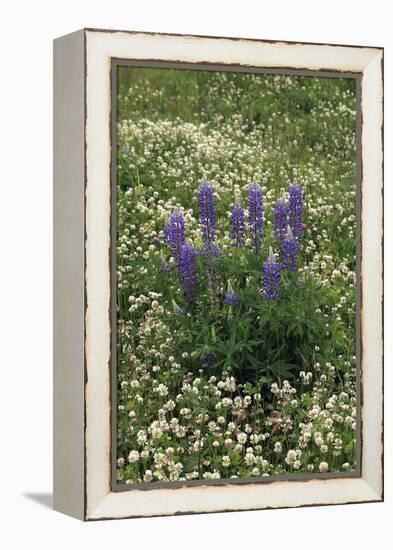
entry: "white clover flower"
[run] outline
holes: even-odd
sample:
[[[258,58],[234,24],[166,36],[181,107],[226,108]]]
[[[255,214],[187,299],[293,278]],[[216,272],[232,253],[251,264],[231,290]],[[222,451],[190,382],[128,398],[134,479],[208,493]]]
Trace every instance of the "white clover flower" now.
[[[255,461],[255,457],[253,453],[252,454],[252,450],[251,452],[247,452],[245,456],[244,460],[247,466],[251,466],[253,465]]]
[[[276,454],[280,454],[282,451],[282,443],[280,442],[275,442],[274,447],[274,451]]]
[[[148,482],[152,481],[153,477],[153,474],[151,470],[147,469],[144,474],[143,479],[144,482]]]
[[[288,464],[293,464],[296,460],[297,454],[296,456],[296,451],[292,450],[289,450],[285,459],[285,462]]]
[[[140,455],[138,451],[136,450],[134,450],[129,453],[128,458],[129,463],[134,463],[138,462]]]
[[[245,407],[249,406],[251,404],[252,400],[251,396],[247,395],[244,398],[243,402],[244,402]]]
[[[327,462],[321,462],[319,465],[319,470],[321,473],[325,473],[329,470],[329,466]]]
[[[172,447],[168,447],[165,451],[166,456],[171,457],[174,453],[174,448]]]
[[[231,460],[229,456],[226,455],[222,457],[222,463],[223,467],[229,467],[231,462]]]
[[[143,445],[147,440],[147,435],[145,431],[143,430],[139,430],[137,434],[137,440],[140,445]]]

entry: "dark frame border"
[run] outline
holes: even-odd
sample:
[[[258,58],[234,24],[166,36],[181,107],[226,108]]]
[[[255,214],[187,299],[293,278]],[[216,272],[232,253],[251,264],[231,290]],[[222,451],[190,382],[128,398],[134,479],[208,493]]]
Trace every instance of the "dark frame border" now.
[[[361,146],[362,124],[361,96],[362,90],[362,72],[333,71],[321,69],[317,71],[303,69],[279,68],[268,68],[245,65],[190,62],[146,59],[142,60],[111,58],[110,78],[111,94],[110,128],[111,146],[111,161],[110,172],[111,178],[110,201],[111,205],[110,222],[110,340],[111,353],[110,364],[110,381],[111,435],[110,450],[111,491],[116,492],[153,490],[163,488],[176,490],[184,487],[203,486],[243,485],[289,481],[299,482],[333,478],[361,478],[362,468],[362,414],[363,392],[362,367],[362,294],[361,271],[362,248],[361,231],[362,207],[362,153]],[[239,478],[223,478],[219,480],[195,480],[129,484],[117,483],[116,474],[117,428],[117,348],[116,273],[117,213],[117,76],[119,66],[216,71],[214,72],[239,72],[333,78],[346,78],[355,79],[356,83],[356,239],[356,351],[357,364],[356,389],[357,394],[356,435],[356,469],[349,472],[335,472],[307,474],[285,474],[267,477]],[[119,32],[117,31],[99,31],[103,32]],[[203,37],[207,38],[221,38],[219,37]],[[266,40],[262,42],[277,42]],[[307,44],[295,42],[292,44]]]

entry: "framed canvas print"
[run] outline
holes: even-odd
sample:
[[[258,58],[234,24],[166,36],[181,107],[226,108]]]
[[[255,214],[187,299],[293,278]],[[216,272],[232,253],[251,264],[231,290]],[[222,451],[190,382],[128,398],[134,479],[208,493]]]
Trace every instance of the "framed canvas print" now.
[[[383,490],[383,48],[84,29],[54,41],[54,273],[55,277],[54,348],[54,508],[62,512],[86,520],[382,501]]]

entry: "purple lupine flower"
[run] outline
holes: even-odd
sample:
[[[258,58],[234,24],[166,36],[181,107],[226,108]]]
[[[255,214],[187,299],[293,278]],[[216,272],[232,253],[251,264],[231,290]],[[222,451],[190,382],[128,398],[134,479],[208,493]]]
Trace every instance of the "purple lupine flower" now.
[[[216,221],[214,201],[214,187],[209,182],[205,181],[201,185],[199,189],[199,220],[204,246],[208,249],[210,249],[214,241],[216,232]]]
[[[274,232],[276,240],[280,247],[281,247],[285,237],[287,229],[287,206],[285,201],[283,198],[279,198],[276,202],[274,213]]]
[[[245,239],[245,215],[243,207],[238,203],[236,203],[232,211],[231,218],[231,222],[232,224],[230,237],[232,240],[235,247],[239,248],[243,247]]]
[[[280,266],[275,257],[273,253],[272,249],[270,249],[269,256],[265,263],[264,270],[264,286],[263,293],[266,299],[270,299],[277,300],[279,293],[281,276],[280,271]]]
[[[296,258],[298,251],[298,243],[294,237],[290,227],[288,227],[288,230],[283,242],[281,252],[282,265],[283,269],[294,271],[296,270]]]
[[[238,297],[233,288],[229,280],[228,283],[228,288],[225,294],[224,299],[224,304],[229,306],[234,305],[238,305],[239,302]]]
[[[288,217],[288,221],[294,237],[299,243],[303,230],[302,215],[303,211],[302,188],[300,182],[294,181],[296,182],[291,183],[289,189],[289,200]]]
[[[238,298],[235,292],[233,290],[231,291],[227,291],[224,298],[224,303],[227,305],[238,305]]]
[[[197,291],[196,257],[195,249],[189,244],[187,243],[182,246],[180,254],[178,267],[180,280],[184,293],[188,302],[191,303],[195,300]]]
[[[206,258],[209,260],[209,269],[211,269],[215,268],[215,264],[217,263],[217,258],[218,258],[222,255],[222,251],[219,246],[213,243],[208,249],[205,246],[201,247],[194,248],[196,256],[200,256]]]
[[[169,242],[176,265],[178,265],[181,251],[182,247],[185,243],[185,221],[182,212],[178,211],[173,212],[171,216],[169,221],[168,238]]]
[[[252,243],[252,247],[255,254],[258,254],[261,248],[263,233],[263,195],[260,186],[256,183],[251,185],[248,195],[248,225]]]
[[[204,356],[203,356],[201,360],[201,364],[203,368],[207,368],[212,367],[216,360],[216,357],[214,353],[209,353]]]

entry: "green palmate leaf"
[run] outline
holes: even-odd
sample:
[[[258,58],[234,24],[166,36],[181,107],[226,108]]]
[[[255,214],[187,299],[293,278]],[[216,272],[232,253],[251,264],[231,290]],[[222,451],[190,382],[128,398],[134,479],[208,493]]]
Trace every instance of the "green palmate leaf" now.
[[[183,471],[186,473],[193,472],[191,471],[197,470],[200,457],[198,453],[195,453],[191,455],[182,460],[183,467]]]
[[[272,381],[272,377],[262,376],[259,379],[259,383],[262,385],[270,385]]]
[[[240,465],[242,460],[242,456],[240,454],[236,453],[232,453],[230,460],[231,460],[231,464],[234,466],[236,466]]]
[[[285,378],[292,379],[294,378],[296,369],[298,368],[298,365],[291,363],[286,363],[279,361],[268,366],[268,370],[273,374],[279,377],[281,380]]]

